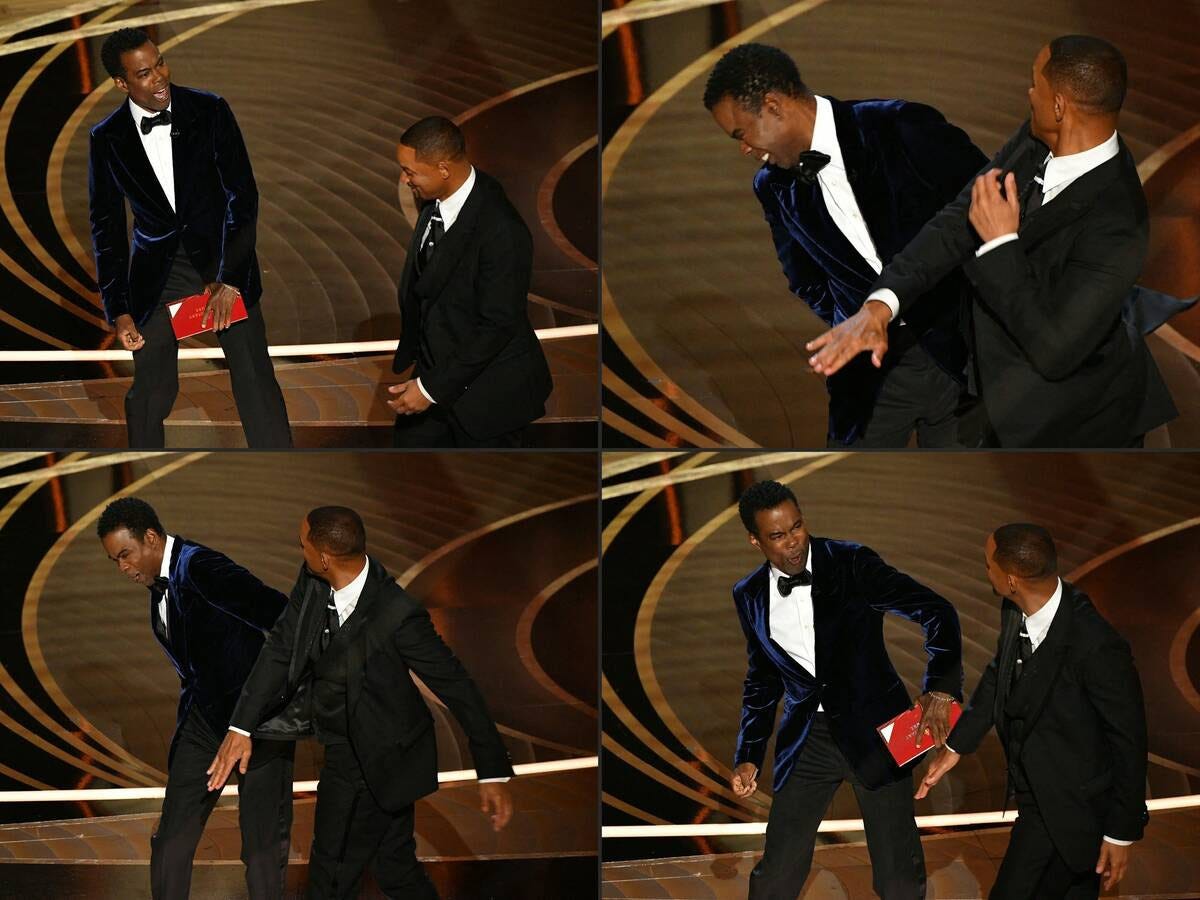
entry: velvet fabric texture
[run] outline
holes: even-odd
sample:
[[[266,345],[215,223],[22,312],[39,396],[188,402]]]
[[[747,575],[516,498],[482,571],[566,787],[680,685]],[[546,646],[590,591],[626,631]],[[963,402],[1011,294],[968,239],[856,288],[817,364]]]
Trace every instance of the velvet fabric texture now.
[[[734,765],[749,761],[761,769],[780,699],[784,709],[776,737],[773,789],[779,791],[792,773],[819,704],[823,706],[834,741],[863,784],[872,789],[904,777],[913,767],[898,768],[875,729],[913,704],[890,660],[883,638],[883,613],[893,613],[922,626],[928,658],[922,691],[941,691],[962,699],[961,635],[957,613],[951,603],[885,563],[873,550],[859,544],[813,537],[810,542],[813,614],[816,642],[816,673],[809,673],[770,637],[769,565],[765,562],[733,588],[734,603],[747,643],[748,664]]]
[[[248,308],[257,303],[263,293],[255,248],[258,194],[250,162],[238,125],[225,99],[207,92],[171,85],[171,125],[175,202],[173,211],[144,150],[127,101],[91,130],[89,169],[90,214],[98,283],[107,320],[111,323],[122,314],[130,314],[139,327],[147,321],[159,302],[176,250],[181,247],[205,283],[220,282],[239,289]],[[131,251],[127,234],[125,200],[133,212],[133,239]]]
[[[219,552],[175,536],[168,578],[167,605],[168,626],[165,636],[161,627],[156,595],[151,591],[150,612],[152,629],[180,677],[181,689],[175,733],[170,750],[173,756],[178,730],[194,706],[217,735],[223,735],[228,728],[236,700],[260,653],[266,635],[287,605],[286,597]]]
[[[1003,601],[998,649],[947,742],[957,753],[973,753],[994,724],[1011,765],[1020,763],[1056,849],[1076,873],[1094,869],[1103,836],[1129,841],[1141,840],[1148,816],[1145,801],[1147,734],[1142,690],[1129,645],[1097,611],[1086,595],[1064,580],[1061,603],[1047,633],[1016,685],[1012,685],[1022,613],[1011,601]]]
[[[373,797],[381,807],[393,813],[437,789],[437,754],[432,716],[411,676],[415,674],[450,709],[464,730],[479,779],[512,776],[511,760],[477,687],[434,628],[427,610],[401,587],[380,563],[370,558],[368,578],[353,613],[341,626],[346,644],[348,736]],[[294,710],[297,692],[312,681],[312,648],[322,630],[331,589],[329,584],[309,574],[302,565],[285,614],[278,619],[244,688],[230,723],[249,732],[280,709]]]
[[[935,108],[900,100],[840,101],[829,97],[847,176],[879,258],[885,266],[973,177],[987,160],[962,130],[948,123]],[[878,276],[830,218],[819,184],[806,185],[791,172],[767,163],[756,174],[753,188],[762,206],[790,290],[803,300],[828,326],[837,325],[860,309]],[[906,326],[892,325],[890,337],[899,352],[917,340],[946,373],[962,381],[967,353],[958,317],[965,293],[965,281],[955,272],[928,289],[926,296],[905,313]],[[889,364],[880,371],[863,354],[826,381],[830,397],[829,438],[849,444],[862,435]]]
[[[552,388],[550,369],[527,312],[532,263],[532,245],[529,231],[497,180],[476,169],[476,180],[453,226],[447,231],[418,277],[414,269],[420,241],[433,207],[426,203],[416,225],[398,290],[402,329],[392,368],[397,374],[416,364],[413,374],[441,407],[449,411],[468,435],[481,441],[520,429],[542,416]]]

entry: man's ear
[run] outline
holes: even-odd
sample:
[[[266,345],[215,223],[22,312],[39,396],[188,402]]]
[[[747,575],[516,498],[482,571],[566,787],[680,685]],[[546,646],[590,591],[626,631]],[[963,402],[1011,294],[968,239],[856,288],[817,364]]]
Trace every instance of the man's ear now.
[[[113,76],[113,82],[117,88],[124,93],[129,94],[129,88],[125,79],[119,76]]]

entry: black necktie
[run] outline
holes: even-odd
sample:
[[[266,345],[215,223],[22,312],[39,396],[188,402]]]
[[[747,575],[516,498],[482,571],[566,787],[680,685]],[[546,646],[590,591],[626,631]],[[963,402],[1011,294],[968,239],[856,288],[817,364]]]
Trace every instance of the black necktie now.
[[[322,654],[326,650],[340,627],[340,621],[335,602],[332,589],[327,602],[327,613],[325,626],[320,637],[319,644],[319,648]]]
[[[1026,631],[1019,632],[1018,649],[1018,654],[1016,664],[1014,668],[1013,679],[1014,685],[1020,678],[1024,669],[1027,665],[1033,654],[1033,648],[1030,636]]]
[[[1024,221],[1027,216],[1038,209],[1042,205],[1044,197],[1044,180],[1049,159],[1049,154],[1042,163],[1034,177],[1026,187],[1020,203],[1020,220]]]
[[[172,120],[170,110],[164,110],[158,114],[159,115],[143,117],[140,124],[141,130],[143,135],[149,135],[153,128],[159,125],[170,125]]]
[[[808,570],[805,570],[794,576],[781,576],[778,580],[778,587],[781,596],[785,597],[789,596],[793,588],[797,586],[807,586],[812,584],[811,576]]]
[[[801,153],[796,165],[792,170],[800,181],[808,186],[816,183],[818,172],[830,162],[831,157],[819,151],[810,150]]]
[[[435,201],[434,210],[431,217],[429,226],[419,251],[419,258],[422,269],[427,265],[437,245],[441,240],[444,233],[444,224],[441,216],[440,201]]]

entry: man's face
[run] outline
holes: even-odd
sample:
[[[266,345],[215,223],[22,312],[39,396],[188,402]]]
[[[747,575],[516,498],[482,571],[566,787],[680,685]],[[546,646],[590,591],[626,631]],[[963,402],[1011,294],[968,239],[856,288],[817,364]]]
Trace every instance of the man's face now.
[[[445,166],[419,159],[416,150],[401,143],[398,147],[397,155],[401,168],[401,182],[411,190],[417,203],[435,199],[445,199],[442,195],[448,182],[448,171]]]
[[[165,538],[153,530],[147,530],[140,541],[134,537],[127,528],[121,527],[104,536],[101,540],[105,551],[110,559],[115,562],[122,574],[141,585],[150,587],[161,570]]]
[[[140,107],[155,112],[167,109],[170,103],[170,72],[165,60],[153,43],[148,41],[140,47],[123,53],[120,57],[125,76],[113,78],[116,86],[127,94]]]
[[[809,545],[809,533],[801,511],[795,503],[789,500],[773,508],[758,511],[755,516],[757,532],[749,535],[750,543],[761,550],[768,561],[784,574],[797,575],[806,568]]]
[[[1058,130],[1059,125],[1055,120],[1055,91],[1042,72],[1050,56],[1050,49],[1048,45],[1042,48],[1035,60],[1032,69],[1031,86],[1028,92],[1030,100],[1031,118],[1031,131],[1034,137],[1049,143]]]
[[[712,115],[719,126],[732,138],[739,142],[741,152],[761,162],[769,162],[781,168],[790,169],[798,163],[800,153],[807,150],[792,132],[788,125],[785,107],[781,98],[769,91],[765,96],[762,108],[756,113],[744,108],[730,96],[723,97],[712,109]]]
[[[993,537],[990,534],[985,544],[985,556],[987,577],[995,595],[999,597],[1005,597],[1009,595],[1008,582],[1008,574],[1002,570],[995,560],[996,545]]]
[[[307,517],[303,517],[301,522],[300,529],[300,542],[306,569],[310,574],[321,579],[325,579],[325,575],[320,552],[309,540],[310,529]]]

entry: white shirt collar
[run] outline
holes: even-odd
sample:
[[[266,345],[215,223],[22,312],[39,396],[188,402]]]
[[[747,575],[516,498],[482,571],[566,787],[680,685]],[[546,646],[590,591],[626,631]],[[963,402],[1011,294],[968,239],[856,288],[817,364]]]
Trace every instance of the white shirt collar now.
[[[140,135],[140,125],[141,119],[148,117],[155,117],[161,113],[148,110],[135,103],[131,97],[128,101],[131,114],[138,129]],[[166,111],[171,112],[173,101],[168,104]]]
[[[444,230],[449,230],[459,215],[476,181],[476,174],[472,165],[466,179],[462,185],[448,197],[439,203],[438,207],[440,211]]]
[[[160,568],[159,577],[169,578],[170,566],[175,538],[168,534],[165,541],[162,562]]]
[[[1026,632],[1030,637],[1031,642],[1035,648],[1041,643],[1049,629],[1060,604],[1063,590],[1062,580],[1058,578],[1055,590],[1047,602],[1036,612],[1030,616],[1024,617],[1024,623]]]
[[[356,606],[366,582],[369,569],[369,558],[364,561],[363,568],[354,580],[341,589],[333,591],[333,599],[340,618],[343,622]]]
[[[1064,188],[1076,179],[1118,155],[1119,147],[1117,132],[1115,132],[1103,143],[1084,151],[1059,157],[1050,155],[1044,178],[1043,192],[1048,193],[1057,189]]]
[[[844,169],[844,164],[837,136],[835,122],[832,105],[827,98],[818,95],[814,97],[816,104],[816,112],[810,149],[824,153],[830,156],[830,162],[826,165],[839,169]]]

